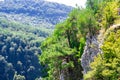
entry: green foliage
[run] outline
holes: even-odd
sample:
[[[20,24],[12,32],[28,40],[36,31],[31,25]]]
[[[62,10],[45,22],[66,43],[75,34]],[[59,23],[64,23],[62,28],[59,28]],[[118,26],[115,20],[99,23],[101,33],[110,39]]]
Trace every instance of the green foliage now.
[[[81,57],[84,50],[85,42],[86,41],[85,38],[81,38],[80,41],[80,48],[79,46],[80,53],[80,55]]]
[[[99,22],[100,26],[106,29],[108,29],[113,23],[114,25],[115,19],[116,21],[119,17],[118,13],[119,3],[117,0],[110,0],[108,1],[106,0],[104,1],[100,4],[98,5],[100,5],[98,11],[97,9],[96,18]]]
[[[111,31],[110,34],[108,34],[102,47],[103,54],[99,54],[94,60],[95,61],[91,63],[91,71],[88,72],[84,77],[85,80],[118,80],[120,75],[119,74],[119,69],[120,65],[119,67],[120,59],[119,61],[120,46],[118,41],[120,41],[119,36],[118,38],[119,34],[119,30],[115,32],[113,31]],[[99,25],[100,26],[103,28],[103,26],[106,30],[107,29],[113,24],[114,24],[117,19],[119,19],[118,11],[119,5],[119,0],[87,0],[87,8],[92,10]]]
[[[118,11],[119,7],[119,3],[120,5],[119,0],[87,0],[87,8],[92,10],[95,15],[95,17],[99,24],[99,26],[104,27],[106,29],[110,27],[115,21],[116,20],[119,18],[119,14],[118,16],[119,12],[118,13],[119,9]]]
[[[17,72],[17,73],[15,76],[15,80],[35,80],[35,78],[40,77],[45,74],[41,74],[42,68],[43,67],[39,64],[38,57],[37,55],[41,53],[41,51],[39,47],[40,46],[42,41],[52,33],[53,31],[54,26],[59,22],[63,21],[67,16],[67,15],[72,9],[72,7],[63,5],[63,4],[54,3],[42,0],[4,0],[4,2],[1,2],[0,0],[0,57],[1,55],[4,59],[4,61],[0,59],[0,80],[13,80],[14,73]],[[68,48],[62,51],[66,54],[66,51],[70,51],[73,52]],[[54,46],[50,46],[55,48],[55,49],[59,48],[56,43],[56,45]],[[67,64],[67,66],[70,65],[70,66],[73,64],[69,63],[71,64]],[[63,47],[64,46],[60,46],[60,49]],[[7,65],[10,63],[12,65]],[[57,44],[60,45],[62,44]]]
[[[118,1],[112,0],[87,0],[87,5],[86,9],[82,9],[78,8],[79,9],[74,9],[69,15],[69,16],[65,21],[60,24],[56,25],[53,35],[48,38],[43,42],[41,47],[42,51],[42,53],[40,56],[40,60],[43,65],[45,65],[46,71],[49,73],[43,78],[46,80],[59,80],[62,73],[63,74],[66,76],[64,78],[67,80],[77,80],[82,79],[82,70],[81,66],[80,61],[81,56],[84,50],[85,43],[86,39],[85,39],[87,34],[89,34],[89,36],[95,36],[98,31],[100,27],[98,26],[101,26],[105,28],[106,29],[111,26],[110,25],[114,24],[114,22],[118,17],[118,10],[117,12],[118,6]],[[109,36],[104,43],[103,47],[102,45],[103,54],[97,55],[99,56],[95,58],[93,63],[91,63],[91,71],[87,74],[84,76],[86,80],[99,80],[97,79],[104,80],[109,80],[118,79],[119,73],[118,74],[119,66],[119,59],[117,54],[120,53],[118,48],[119,46],[115,35],[118,34],[119,30],[118,32],[111,32]],[[111,40],[113,41],[108,41]]]
[[[100,7],[100,6],[103,2],[104,1],[106,0],[87,0],[86,5],[86,7],[92,10],[93,10],[93,11],[95,15],[98,11]]]
[[[90,9],[75,9],[69,14],[69,18],[68,18],[63,22],[61,24],[57,24],[55,29],[53,35],[49,37],[43,42],[41,46],[42,52],[42,54],[40,56],[40,62],[45,65],[46,69],[48,73],[43,80],[60,80],[61,73],[62,74],[66,75],[65,76],[64,78],[67,80],[75,80],[82,79],[82,68],[80,63],[80,59],[84,49],[85,43],[85,38],[87,33],[89,32],[89,34],[94,35],[96,33],[97,29],[97,24],[95,19],[94,14]]]
[[[13,79],[15,72],[22,75],[17,75],[15,80],[26,80],[24,79],[31,80],[31,79],[33,80],[41,75],[41,71],[40,69],[42,68],[39,63],[38,59],[37,54],[40,54],[41,52],[39,48],[41,41],[43,41],[45,37],[44,38],[44,32],[42,33],[40,29],[36,28],[34,28],[31,26],[24,25],[20,23],[12,21],[7,22],[9,21],[0,17],[0,56],[2,56],[0,61],[0,65],[4,65],[2,66],[0,66],[1,71],[2,70],[0,74],[1,77],[0,78],[3,80],[5,79],[6,80],[8,79],[13,80]],[[39,32],[41,33],[36,34],[35,35],[34,30]],[[39,35],[39,34],[43,34],[43,35]],[[47,37],[48,35],[45,34]]]
[[[106,30],[108,27],[114,23],[114,22],[118,17],[118,2],[117,1],[113,1],[111,2],[107,2],[103,4],[106,6],[100,7],[103,9],[99,9],[103,12],[100,12],[101,16],[102,16],[101,20],[103,21],[101,22],[104,28],[105,26]]]
[[[114,24],[115,20],[119,19],[118,14],[118,5],[120,3],[116,0],[87,0],[87,5],[86,9],[79,9],[81,8],[75,9],[70,13],[68,18],[63,22],[59,24],[57,24],[55,29],[53,35],[47,38],[41,45],[42,53],[40,56],[40,60],[41,64],[45,65],[45,68],[48,73],[47,74],[43,79],[48,80],[60,80],[61,75],[62,75],[66,76],[63,78],[66,80],[77,80],[82,79],[82,68],[80,63],[80,59],[83,53],[86,39],[86,35],[93,36],[95,36],[99,29],[99,28],[103,27],[106,29],[110,27],[110,25]],[[117,32],[111,32],[105,40],[104,44],[102,47],[103,53],[105,54],[100,54],[93,60],[95,61],[91,63],[91,71],[90,71],[84,76],[85,80],[116,80],[118,79],[120,75],[119,74],[119,58],[120,48],[119,43],[120,39],[119,38],[119,33],[120,31],[115,31]]]
[[[68,6],[67,6],[60,4],[55,3],[41,0],[38,1],[34,0],[24,1],[26,0],[10,0],[8,1],[4,0],[4,2],[1,2],[0,9],[0,14],[1,14],[0,16],[4,17],[9,20],[11,21],[11,20],[13,21],[17,21],[24,24],[28,25],[32,25],[36,26],[40,25],[46,28],[52,28],[53,30],[53,26],[59,22],[63,20],[67,17],[67,15],[72,9],[72,7]]]
[[[51,34],[51,29],[42,28],[44,27],[42,25],[40,29],[38,26],[34,27],[36,26],[21,24],[20,22],[14,21],[10,21],[4,18],[0,17],[0,25],[1,27],[0,28],[5,30],[2,31],[3,34],[4,32],[7,33],[7,31],[15,35],[18,35],[22,37],[23,38],[25,38],[24,34],[25,35],[31,37],[29,36],[33,37],[37,37],[35,38],[40,37],[41,37],[41,39],[45,37],[46,37]]]
[[[108,37],[106,38],[104,43],[102,47],[103,54],[99,54],[94,60],[95,61],[91,63],[91,71],[90,71],[84,76],[85,80],[99,80],[97,79],[106,80],[118,80],[120,75],[120,64],[119,66],[120,62],[120,42],[119,44],[120,40],[120,30],[116,31],[112,31],[107,35]]]
[[[93,11],[90,9],[85,9],[81,10],[78,16],[79,17],[78,20],[78,24],[82,35],[84,35],[85,36],[88,32],[90,35],[94,35],[99,28],[97,25],[97,22],[94,15]]]

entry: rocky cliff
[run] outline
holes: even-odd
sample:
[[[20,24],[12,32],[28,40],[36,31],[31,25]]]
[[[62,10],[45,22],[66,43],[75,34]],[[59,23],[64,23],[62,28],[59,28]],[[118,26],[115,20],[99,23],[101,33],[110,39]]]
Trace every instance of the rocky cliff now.
[[[120,24],[116,24],[116,25],[109,26],[111,27],[105,31],[106,30],[102,29],[100,30],[98,35],[90,36],[89,34],[86,38],[86,45],[84,49],[84,52],[81,58],[81,64],[83,68],[83,74],[86,74],[90,69],[90,64],[94,59],[95,56],[97,56],[97,54],[102,54],[101,48],[99,47],[101,47],[103,42],[104,42],[104,40],[108,34],[112,31],[116,31],[116,30],[120,29]]]

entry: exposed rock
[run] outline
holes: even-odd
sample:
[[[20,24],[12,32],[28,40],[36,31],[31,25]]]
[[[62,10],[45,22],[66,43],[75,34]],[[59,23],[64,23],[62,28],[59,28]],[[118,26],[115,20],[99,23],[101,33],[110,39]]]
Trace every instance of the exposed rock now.
[[[83,68],[83,74],[86,74],[90,69],[90,64],[93,60],[96,55],[102,53],[101,49],[100,48],[102,45],[106,36],[112,31],[116,31],[116,30],[120,29],[120,24],[115,25],[110,26],[110,28],[105,31],[104,29],[101,29],[99,33],[99,35],[96,35],[92,36],[88,35],[86,38],[86,45],[84,49],[84,52],[81,58],[81,64]]]
[[[86,38],[86,44],[83,55],[82,54],[81,60],[81,64],[83,68],[84,72],[85,73],[83,74],[88,73],[86,72],[90,70],[90,66],[89,66],[91,62],[92,60],[93,62],[94,56],[96,56],[100,50],[99,48],[99,44],[97,38],[97,36],[89,36],[89,34]]]

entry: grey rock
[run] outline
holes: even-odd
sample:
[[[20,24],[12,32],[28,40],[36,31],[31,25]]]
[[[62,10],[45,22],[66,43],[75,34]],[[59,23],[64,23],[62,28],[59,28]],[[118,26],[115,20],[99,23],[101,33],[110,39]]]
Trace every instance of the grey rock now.
[[[81,58],[81,64],[83,68],[83,73],[86,74],[90,69],[90,64],[93,60],[96,55],[100,52],[99,43],[97,39],[97,36],[92,36],[88,35],[86,38],[86,45],[84,49],[84,52]]]

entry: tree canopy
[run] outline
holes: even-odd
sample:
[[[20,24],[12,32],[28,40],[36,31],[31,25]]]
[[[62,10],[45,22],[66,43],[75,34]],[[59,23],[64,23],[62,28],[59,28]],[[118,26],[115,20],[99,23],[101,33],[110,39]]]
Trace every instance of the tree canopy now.
[[[119,1],[115,0],[87,0],[87,4],[86,8],[77,8],[72,11],[69,15],[69,16],[64,22],[57,24],[54,31],[52,35],[48,37],[45,41],[44,40],[41,46],[42,52],[42,53],[40,56],[40,61],[45,67],[45,73],[47,70],[46,76],[44,76],[43,80],[59,80],[62,78],[64,78],[66,80],[78,80],[83,78],[82,68],[81,66],[81,62],[80,60],[83,53],[87,35],[92,36],[97,35],[99,31],[99,29],[102,29],[103,28],[107,30],[111,25],[113,25],[116,20],[119,19],[118,10],[117,10],[119,6]],[[117,53],[119,53],[119,49],[118,40],[120,40],[115,38],[119,37],[115,35],[119,35],[119,31],[115,32],[111,32],[108,38],[107,37],[102,48],[104,54],[100,55],[97,55],[99,56],[95,58],[93,63],[91,63],[91,69],[92,69],[89,73],[85,75],[85,79],[90,80],[90,79],[93,80],[102,79],[104,80],[115,79],[113,78],[118,79],[119,73],[113,69],[116,68],[118,71],[118,63],[120,63],[116,61],[120,61],[115,57],[118,57]],[[111,61],[112,62],[115,62],[112,67],[109,65],[112,65]],[[110,40],[112,39],[113,38],[114,38],[112,42]],[[101,66],[102,64],[102,68]]]
[[[42,53],[40,57],[40,59],[41,63],[42,63],[48,67],[46,67],[48,72],[47,78],[46,76],[45,79],[51,80],[59,80],[61,75],[64,75],[66,79],[67,80],[82,79],[82,68],[80,63],[80,59],[84,49],[86,36],[89,31],[89,34],[94,35],[97,29],[97,25],[94,15],[93,17],[94,13],[91,10],[87,9],[81,9],[77,8],[79,9],[75,9],[70,13],[68,18],[63,22],[57,25],[56,26],[52,36],[48,37],[41,45]],[[73,74],[74,73],[76,74]]]

